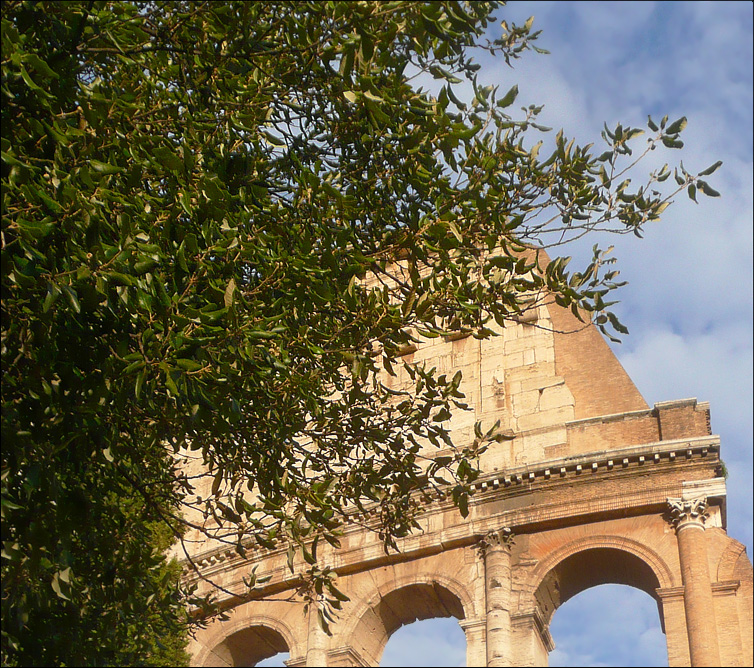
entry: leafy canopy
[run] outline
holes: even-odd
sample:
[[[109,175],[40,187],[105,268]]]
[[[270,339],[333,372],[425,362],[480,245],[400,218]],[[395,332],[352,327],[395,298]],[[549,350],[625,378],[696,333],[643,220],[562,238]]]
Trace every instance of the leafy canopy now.
[[[205,519],[214,517],[213,537],[243,549],[250,544],[289,546],[292,555],[317,535],[335,544],[346,512],[367,507],[388,547],[412,529],[424,489],[445,483],[465,514],[476,454],[498,435],[493,425],[479,426],[473,443],[452,443],[444,426],[454,410],[464,409],[459,381],[400,358],[418,339],[466,331],[482,339],[526,308],[533,294],[553,300],[609,334],[626,331],[609,310],[608,293],[620,284],[599,247],[590,266],[569,274],[565,258],[548,259],[536,250],[601,229],[639,235],[679,191],[718,195],[701,177],[665,166],[634,187],[627,173],[650,149],[678,148],[685,121],[649,123],[649,140],[635,127],[605,128],[603,152],[558,136],[544,145],[535,106],[513,113],[518,87],[502,92],[476,82],[475,50],[496,54],[509,64],[535,44],[531,25],[503,26],[500,40],[486,41],[498,2],[6,2],[2,18],[2,338],[3,660],[31,656],[30,643],[45,645],[49,662],[125,660],[115,649],[130,633],[137,652],[149,657],[156,643],[139,621],[148,607],[171,629],[189,592],[161,574],[167,567],[150,532],[157,521],[179,538],[185,529],[207,533]],[[180,452],[196,457],[209,478],[204,486],[176,464]],[[383,381],[401,364],[416,384],[411,392],[393,390]],[[453,456],[426,460],[426,443],[451,449]],[[312,576],[328,581],[307,547]]]

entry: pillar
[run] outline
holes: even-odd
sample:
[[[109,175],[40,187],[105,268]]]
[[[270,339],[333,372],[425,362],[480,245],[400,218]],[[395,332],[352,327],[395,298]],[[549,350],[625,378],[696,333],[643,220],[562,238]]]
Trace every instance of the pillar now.
[[[707,504],[706,496],[690,499],[668,498],[672,520],[676,530],[682,581],[684,589],[684,607],[689,646],[689,652],[692,667],[710,666],[720,666],[720,660],[715,613],[708,559],[705,527]]]
[[[306,666],[313,667],[323,667],[327,666],[327,647],[328,641],[327,636],[320,623],[318,602],[315,600],[310,602],[308,614],[308,630],[306,660]]]
[[[487,666],[511,666],[511,552],[514,541],[512,531],[506,528],[488,533],[480,542],[484,560],[486,613],[486,656]]]
[[[533,667],[544,667],[548,666],[549,653],[555,648],[548,626],[537,606],[511,616],[511,623],[512,645],[515,650],[515,656],[511,657],[514,661],[510,664],[522,668]]]
[[[464,632],[466,639],[466,666],[480,666],[486,663],[485,637],[486,623],[486,619],[467,619],[459,620],[459,624]]]

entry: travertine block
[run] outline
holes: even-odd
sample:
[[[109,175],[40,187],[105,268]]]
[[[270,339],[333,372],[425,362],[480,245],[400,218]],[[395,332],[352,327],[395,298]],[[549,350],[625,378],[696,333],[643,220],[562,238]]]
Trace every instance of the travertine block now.
[[[504,350],[505,354],[511,354],[516,352],[531,351],[540,348],[549,347],[553,346],[551,336],[547,333],[533,333],[529,335],[521,337],[513,341],[506,341]]]
[[[508,381],[523,381],[555,376],[555,367],[554,363],[542,362],[519,367],[508,369],[506,376]]]
[[[520,392],[512,396],[514,415],[517,419],[522,416],[536,412],[539,408],[540,392],[537,390],[526,392]]]
[[[553,346],[543,346],[535,349],[535,361],[540,362],[555,362],[555,350]]]
[[[535,389],[539,390],[542,389],[559,385],[563,385],[565,382],[565,378],[558,376],[543,376],[528,380],[524,380],[520,382],[520,386],[516,387],[516,391],[527,391]]]
[[[546,411],[566,406],[574,407],[574,401],[573,396],[568,388],[564,384],[545,388],[540,391],[539,410]]]
[[[518,352],[511,354],[506,354],[504,358],[505,367],[509,369],[516,367],[520,367],[524,365],[524,352]]]
[[[574,413],[572,405],[558,408],[522,416],[517,419],[518,431],[525,431],[531,429],[536,429],[553,425],[557,425],[573,419]]]

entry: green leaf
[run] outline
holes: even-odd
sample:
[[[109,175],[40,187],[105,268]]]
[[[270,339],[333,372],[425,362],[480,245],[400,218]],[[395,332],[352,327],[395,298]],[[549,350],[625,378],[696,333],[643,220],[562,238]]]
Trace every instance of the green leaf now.
[[[180,193],[178,199],[180,204],[184,211],[190,216],[193,214],[193,207],[192,207],[189,193],[186,190]]]
[[[448,220],[444,222],[448,227],[452,233],[455,238],[460,242],[462,242],[463,238],[458,228],[453,220]]]
[[[710,175],[713,173],[723,164],[722,161],[716,161],[714,164],[699,173],[698,176],[705,176]]]
[[[134,264],[133,273],[138,276],[145,274],[152,270],[156,266],[160,263],[153,258],[150,257],[139,261]]]
[[[71,599],[64,593],[64,589],[67,592],[69,588],[67,585],[67,582],[61,586],[61,575],[62,571],[61,571],[54,574],[51,584],[53,590],[58,597],[67,600]]]
[[[429,69],[430,73],[432,73],[435,78],[443,78],[451,83],[456,84],[462,83],[462,79],[458,78],[448,71],[437,65],[432,65]]]
[[[460,513],[463,518],[467,518],[469,514],[468,501],[468,497],[464,492],[459,496],[457,505]]]
[[[97,172],[106,175],[120,173],[125,170],[121,167],[120,167],[94,159],[91,159],[88,164]]]
[[[325,612],[321,609],[317,609],[318,620],[321,628],[325,633],[325,634],[330,635],[330,630],[329,625],[325,617]]]
[[[179,396],[179,391],[172,377],[172,372],[168,371],[165,374],[165,384],[168,389],[173,396]]]
[[[250,330],[246,332],[247,338],[254,339],[272,339],[277,337],[279,334],[273,331],[255,330]]]
[[[384,99],[374,94],[367,90],[366,90],[364,91],[363,91],[362,95],[369,100],[380,103],[384,102]]]
[[[625,335],[629,334],[629,330],[624,326],[620,323],[616,315],[611,312],[607,312],[608,319],[615,330],[620,333]]]
[[[286,553],[287,565],[291,573],[295,572],[294,571],[294,560],[295,552],[292,543],[288,548]]]
[[[183,358],[179,358],[175,360],[175,364],[179,367],[187,371],[196,371],[203,368],[204,365],[193,360]]]
[[[58,79],[59,75],[49,67],[47,63],[42,60],[39,56],[33,53],[26,53],[21,56],[21,60],[31,65],[36,70],[48,78]]]
[[[506,94],[503,98],[497,101],[497,106],[504,108],[508,107],[514,102],[518,95],[519,90],[517,85],[514,85]]]
[[[63,289],[69,302],[71,306],[77,314],[81,313],[81,309],[77,294],[74,289],[68,286],[64,286]]]
[[[140,369],[145,366],[146,362],[142,359],[131,363],[124,369],[123,374],[124,376],[132,373],[135,371]]]
[[[234,300],[234,296],[236,289],[236,283],[234,278],[231,278],[226,287],[224,294],[224,304],[226,308],[230,308],[233,304]]]
[[[671,148],[682,148],[684,144],[681,140],[672,139],[671,137],[667,136],[662,136],[662,142],[666,147]]]
[[[217,184],[214,179],[205,179],[202,185],[202,191],[205,196],[209,200],[214,202],[219,201],[223,199],[223,194],[221,190]]]
[[[684,116],[672,123],[665,129],[665,133],[669,135],[676,134],[682,131],[687,125],[687,118]]]
[[[143,387],[146,377],[147,372],[147,368],[145,367],[138,376],[134,388],[134,392],[136,399],[140,398]]]
[[[170,171],[176,173],[182,171],[183,167],[183,162],[180,157],[169,148],[164,146],[160,146],[153,149],[153,155],[161,165]]]
[[[720,193],[712,188],[709,184],[702,180],[697,180],[697,185],[706,196],[711,197],[720,197]]]
[[[284,140],[282,138],[278,137],[267,131],[261,130],[260,132],[264,139],[270,144],[278,147],[286,145]]]
[[[19,68],[20,73],[23,80],[31,89],[39,93],[43,96],[47,98],[53,97],[46,91],[41,87],[34,82],[27,71],[22,64]]]
[[[48,283],[48,287],[46,296],[43,303],[43,313],[47,313],[52,306],[55,302],[62,292],[56,284],[52,283]]]

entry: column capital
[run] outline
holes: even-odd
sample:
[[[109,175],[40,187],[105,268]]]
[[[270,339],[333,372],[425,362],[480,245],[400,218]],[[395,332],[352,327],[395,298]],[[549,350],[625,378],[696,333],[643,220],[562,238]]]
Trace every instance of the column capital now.
[[[515,537],[511,528],[504,527],[489,532],[479,539],[478,543],[478,547],[482,556],[491,550],[501,548],[510,552],[515,542]]]
[[[700,496],[693,498],[667,498],[670,515],[670,521],[677,531],[688,526],[696,526],[704,529],[704,524],[708,517],[708,501],[706,496]]]

